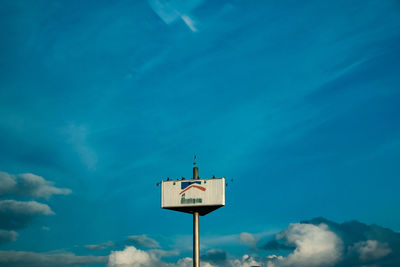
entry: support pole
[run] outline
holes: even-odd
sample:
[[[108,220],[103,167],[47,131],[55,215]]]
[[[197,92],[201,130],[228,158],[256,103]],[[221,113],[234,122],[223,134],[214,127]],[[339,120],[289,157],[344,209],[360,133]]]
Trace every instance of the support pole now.
[[[193,216],[193,267],[200,267],[200,249],[199,230],[199,213],[194,211]],[[193,179],[199,179],[198,172],[198,168],[199,167],[195,166],[193,168]],[[194,162],[194,166],[197,163],[195,162]]]
[[[193,267],[200,267],[200,254],[199,256],[200,251],[199,232],[199,214],[198,212],[194,212],[193,217]]]

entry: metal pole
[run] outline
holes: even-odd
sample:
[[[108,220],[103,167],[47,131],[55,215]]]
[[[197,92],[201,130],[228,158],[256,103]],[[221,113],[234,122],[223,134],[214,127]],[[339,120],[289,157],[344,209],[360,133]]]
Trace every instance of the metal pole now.
[[[194,211],[193,216],[193,267],[200,267],[200,249],[199,230],[199,213]],[[199,179],[198,172],[198,167],[194,166],[193,171],[193,179]]]
[[[193,267],[200,267],[200,254],[199,256],[200,251],[199,232],[199,214],[198,212],[194,212],[193,217]]]

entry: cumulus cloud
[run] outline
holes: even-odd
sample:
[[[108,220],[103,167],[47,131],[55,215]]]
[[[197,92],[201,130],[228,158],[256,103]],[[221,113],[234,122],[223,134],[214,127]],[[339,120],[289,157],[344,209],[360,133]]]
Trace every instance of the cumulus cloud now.
[[[268,246],[255,247],[277,250],[273,254],[261,257],[257,255],[261,250],[253,250],[251,255],[247,255],[237,258],[220,249],[211,249],[201,255],[201,267],[249,267],[253,266],[266,267],[315,267],[338,266],[400,266],[399,252],[400,234],[376,225],[369,226],[355,221],[338,224],[322,218],[317,218],[307,222],[290,224],[286,229],[275,236],[275,240],[267,242]],[[113,251],[110,256],[108,266],[123,267],[155,266],[166,267],[192,267],[192,258],[183,258],[173,263],[167,263],[161,260],[163,256],[179,254],[175,251],[174,253],[153,249],[145,251],[132,247],[127,247],[122,251]],[[233,240],[230,235],[229,240],[239,241],[250,246],[258,242],[260,236],[247,233],[237,234]],[[367,236],[376,238],[367,239]]]
[[[78,256],[74,254],[70,253],[39,253],[23,251],[0,251],[0,265],[6,267],[51,267],[55,266],[60,267],[76,267],[86,265],[99,264],[103,264],[107,262],[107,256]]]
[[[15,195],[30,196],[39,198],[43,198],[47,199],[53,195],[59,194],[66,195],[71,193],[71,190],[65,188],[61,188],[55,187],[53,182],[45,180],[43,177],[30,173],[25,173],[16,175],[12,175],[5,172],[0,172],[0,195]]]
[[[0,245],[4,243],[11,242],[15,241],[17,239],[18,235],[18,233],[14,231],[1,230],[0,228]]]
[[[329,226],[329,229],[334,232],[343,240],[344,248],[343,259],[338,264],[338,266],[369,266],[373,265],[386,266],[400,266],[400,234],[389,229],[374,224],[372,225],[368,225],[354,220],[342,223],[336,223],[323,218],[316,218],[304,223],[308,223],[316,225],[323,223]]]
[[[343,247],[343,243],[340,237],[330,230],[328,226],[324,224],[317,225],[309,224],[297,223],[295,224],[290,224],[288,228],[276,236],[277,240],[275,242],[286,249],[292,247],[293,251],[285,257],[278,255],[271,255],[263,258],[255,256],[247,255],[237,259],[233,259],[229,258],[226,252],[219,250],[210,250],[201,258],[213,266],[234,267],[248,267],[252,266],[281,267],[298,266],[303,267],[332,266],[339,262],[342,256]],[[254,247],[257,242],[257,238],[248,233],[243,233],[239,235],[239,240],[243,243]]]
[[[160,253],[160,250],[150,250],[146,251],[138,249],[133,246],[126,246],[124,250],[120,251],[112,251],[109,256],[107,267],[151,267],[155,266],[160,267],[192,267],[193,265],[192,259],[187,257],[180,259],[175,263],[168,263],[161,261],[161,257],[165,255],[169,255],[169,252],[164,253]],[[207,262],[201,262],[201,267],[212,267],[214,266]]]
[[[114,242],[110,241],[106,241],[108,242],[103,242],[98,244],[94,244],[86,245],[85,248],[92,250],[103,250],[114,246],[115,245]]]
[[[48,205],[44,204],[34,201],[27,201],[5,200],[0,200],[0,228],[7,229],[7,230],[23,228],[28,223],[35,217],[39,215],[53,215],[54,213]]]
[[[144,248],[158,248],[160,247],[159,243],[155,240],[145,235],[130,235],[132,236],[128,236],[128,242],[132,243],[135,246],[143,247]]]
[[[360,260],[364,261],[380,259],[380,258],[384,257],[392,252],[393,251],[389,248],[387,243],[383,243],[379,242],[376,240],[366,240],[368,241],[364,241],[356,243],[352,248],[353,249],[359,253],[359,256]]]
[[[229,263],[229,266],[236,267],[245,267],[262,266],[268,266],[265,264],[266,263],[259,260],[257,260],[253,257],[246,254],[242,256],[242,258],[234,260]]]
[[[155,266],[160,267],[193,267],[193,262],[192,258],[187,257],[179,259],[176,263],[168,263],[161,260],[160,254],[155,253],[155,250],[150,250],[146,251],[138,249],[132,246],[127,246],[123,251],[112,251],[109,257],[107,267],[151,267]],[[272,260],[271,258],[265,259],[257,259],[253,256],[245,255],[238,259],[229,259],[226,251],[217,249],[213,249],[206,252],[201,258],[200,267],[242,267],[265,266]]]
[[[286,230],[277,235],[277,239],[282,239],[289,245],[293,245],[297,248],[286,257],[279,260],[274,263],[269,264],[269,266],[332,266],[340,260],[342,255],[343,243],[341,239],[324,224],[317,225],[296,223],[294,224],[290,224]]]
[[[158,266],[159,260],[150,253],[142,250],[137,249],[133,246],[128,246],[122,251],[112,251],[109,257],[107,267],[133,267],[154,266]]]

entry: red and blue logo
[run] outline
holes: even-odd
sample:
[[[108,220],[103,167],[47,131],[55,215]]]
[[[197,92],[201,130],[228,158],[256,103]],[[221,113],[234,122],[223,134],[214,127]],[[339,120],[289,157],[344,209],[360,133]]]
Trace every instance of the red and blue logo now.
[[[194,188],[198,189],[202,191],[205,191],[206,189],[205,187],[201,186],[201,181],[190,181],[192,182],[186,181],[188,182],[181,182],[181,187],[182,191],[179,193],[182,194],[188,190],[192,188]]]

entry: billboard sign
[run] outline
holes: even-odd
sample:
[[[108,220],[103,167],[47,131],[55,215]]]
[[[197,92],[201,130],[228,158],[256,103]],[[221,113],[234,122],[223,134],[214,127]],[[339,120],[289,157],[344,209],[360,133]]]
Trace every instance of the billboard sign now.
[[[163,181],[161,185],[161,207],[165,209],[169,209],[191,213],[194,211],[199,211],[201,215],[203,215],[209,212],[225,205],[225,178],[215,178],[213,179],[178,180]]]

